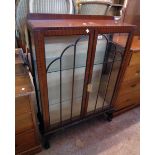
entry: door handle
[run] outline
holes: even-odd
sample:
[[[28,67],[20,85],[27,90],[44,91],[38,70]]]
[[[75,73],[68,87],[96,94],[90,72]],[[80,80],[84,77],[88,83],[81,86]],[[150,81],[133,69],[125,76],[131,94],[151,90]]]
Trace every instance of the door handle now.
[[[92,92],[92,84],[91,83],[87,85],[87,92]]]

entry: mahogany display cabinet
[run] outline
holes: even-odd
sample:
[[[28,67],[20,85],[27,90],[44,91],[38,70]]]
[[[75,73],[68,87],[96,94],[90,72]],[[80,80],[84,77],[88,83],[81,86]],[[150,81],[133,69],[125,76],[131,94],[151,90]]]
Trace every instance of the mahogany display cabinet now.
[[[123,23],[113,20],[113,17],[76,15],[63,15],[41,14],[28,14],[28,24],[29,44],[31,59],[29,63],[33,78],[37,96],[38,104],[38,116],[40,120],[42,132],[45,139],[45,147],[49,147],[48,140],[49,135],[58,131],[64,128],[69,127],[78,123],[99,115],[103,115],[107,120],[111,121],[113,110],[113,104],[124,73],[125,69],[130,58],[130,50],[129,52],[135,26]],[[115,36],[122,36],[123,34],[125,41],[124,45],[117,43],[117,40],[114,40]]]

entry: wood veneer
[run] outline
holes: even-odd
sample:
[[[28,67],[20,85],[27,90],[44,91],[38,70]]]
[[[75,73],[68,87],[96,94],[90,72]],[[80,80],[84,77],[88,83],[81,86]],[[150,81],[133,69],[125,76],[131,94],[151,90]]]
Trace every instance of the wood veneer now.
[[[15,59],[16,65],[15,64],[16,69],[15,76],[15,88],[16,86],[15,93],[15,153],[21,155],[29,155],[37,153],[41,151],[41,148],[39,140],[39,134],[37,124],[36,116],[35,106],[35,100],[34,91],[29,75],[27,70],[23,64],[23,62],[17,51]]]
[[[114,102],[114,106],[116,110],[116,115],[131,109],[137,106],[139,106],[140,102],[140,43],[139,36],[135,36],[132,41],[132,44],[130,50],[131,56],[130,54],[130,59],[129,59],[127,67],[124,75],[123,78],[120,88],[118,92],[118,94],[115,104]],[[121,43],[123,43],[123,38],[120,38],[119,41]]]
[[[129,24],[117,22],[113,20],[108,18],[103,19],[92,16],[89,20],[88,17],[84,19],[85,16],[79,16],[73,19],[73,16],[66,16],[66,18],[61,16],[47,15],[48,14],[43,15],[29,14],[28,17],[28,29],[31,40],[34,40],[37,68],[38,75],[37,75],[39,83],[39,88],[41,99],[41,103],[43,119],[44,128],[43,133],[46,137],[52,132],[50,122],[49,112],[48,93],[47,78],[45,56],[45,42],[44,38],[54,36],[85,35],[85,34],[89,35],[89,42],[88,53],[87,57],[86,68],[84,84],[83,88],[82,105],[80,118],[78,120],[87,118],[87,111],[89,95],[87,91],[87,85],[91,82],[93,70],[94,59],[96,50],[96,46],[98,34],[128,33],[128,34],[126,47],[125,45],[124,50],[124,58],[122,61],[114,91],[113,97],[111,103],[115,102],[117,94],[117,90],[118,90],[127,66],[130,59],[130,54],[129,50],[130,48],[134,30],[135,26]],[[63,123],[59,125],[60,128],[65,126],[65,122],[60,122]],[[67,124],[72,124],[73,123],[72,119],[71,118]],[[32,50],[30,50],[30,51],[32,55]],[[33,46],[31,42],[30,45]],[[73,121],[76,122],[77,120]]]

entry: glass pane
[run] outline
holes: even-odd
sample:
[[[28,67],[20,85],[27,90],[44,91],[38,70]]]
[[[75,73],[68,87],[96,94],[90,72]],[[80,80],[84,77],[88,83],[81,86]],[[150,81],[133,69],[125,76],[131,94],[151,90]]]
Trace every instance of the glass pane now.
[[[113,94],[117,78],[122,60],[128,36],[128,34],[116,34],[110,35],[107,34],[103,35],[98,35],[95,58],[94,63],[92,78],[91,85],[92,83],[92,92],[90,92],[89,97],[87,112],[95,111],[96,110],[103,109],[106,107],[110,106],[111,101]]]
[[[77,36],[58,36],[45,38],[45,48],[46,62],[46,66],[48,69],[47,76],[48,92],[49,102],[50,120],[51,124],[58,123],[62,120],[62,121],[70,119],[71,117],[80,116],[83,90],[85,71],[87,54],[88,46],[88,40],[89,40],[88,36],[79,36],[75,35]],[[53,62],[49,67],[49,65],[53,60]],[[69,46],[71,46],[68,48],[65,47]],[[61,108],[62,106],[62,110],[61,112]],[[65,48],[67,49],[64,51]]]

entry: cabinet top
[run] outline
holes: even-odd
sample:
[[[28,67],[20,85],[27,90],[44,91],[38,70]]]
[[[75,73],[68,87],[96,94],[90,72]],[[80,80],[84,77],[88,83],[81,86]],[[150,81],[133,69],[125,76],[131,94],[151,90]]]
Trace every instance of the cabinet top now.
[[[27,95],[33,92],[33,89],[30,78],[28,75],[22,75],[20,76],[15,76],[15,89],[16,87],[15,91],[15,95],[16,97],[21,96]]]
[[[119,28],[121,33],[122,28],[125,29],[127,29],[129,32],[134,30],[135,26],[133,25],[128,24],[119,22],[115,22],[117,21],[113,20],[113,17],[107,16],[99,16],[73,15],[54,15],[50,14],[48,15],[42,14],[44,15],[38,14],[29,14],[28,17],[28,22],[27,20],[28,28],[31,30],[50,30],[72,28],[84,29],[85,28],[105,28],[110,30],[111,29],[115,29],[119,30]]]

